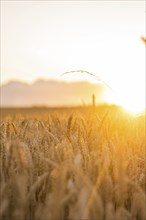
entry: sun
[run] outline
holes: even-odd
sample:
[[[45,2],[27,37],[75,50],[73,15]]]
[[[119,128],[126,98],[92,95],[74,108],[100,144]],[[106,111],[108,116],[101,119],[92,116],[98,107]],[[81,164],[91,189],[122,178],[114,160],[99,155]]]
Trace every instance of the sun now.
[[[145,106],[141,104],[137,105],[137,103],[129,103],[124,105],[123,103],[122,107],[125,108],[123,109],[130,113],[134,115],[140,114],[144,112],[145,112]]]
[[[104,97],[107,103],[110,104],[114,104],[122,107],[125,111],[130,113],[134,115],[140,114],[144,112],[145,112],[146,108],[145,103],[145,97],[144,93],[136,92],[131,94],[126,91],[125,92],[123,91],[120,93],[117,92],[113,93],[110,91],[108,91],[105,95]]]
[[[119,99],[119,104],[127,111],[132,114],[139,114],[143,112],[144,110],[145,112],[145,93],[143,93],[143,91],[139,89],[139,91],[132,90],[134,91],[131,93],[127,90],[125,93],[121,94],[121,99]]]

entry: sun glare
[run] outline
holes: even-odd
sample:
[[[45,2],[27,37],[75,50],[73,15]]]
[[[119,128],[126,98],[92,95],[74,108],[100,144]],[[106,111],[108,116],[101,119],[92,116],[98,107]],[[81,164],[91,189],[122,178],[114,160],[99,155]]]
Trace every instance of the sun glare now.
[[[134,115],[140,114],[144,112],[145,111],[145,107],[144,104],[139,102],[138,104],[137,102],[131,103],[133,102],[130,102],[126,103],[122,103],[121,105],[124,109],[126,111]]]
[[[145,101],[144,97],[138,96],[140,97],[135,98],[137,97],[124,97],[120,104],[124,109],[130,113],[134,114],[138,114],[143,112],[145,109],[145,104],[144,99]]]
[[[145,98],[143,94],[143,98],[141,95],[134,96],[136,95],[134,93],[133,96],[128,95],[128,90],[127,92],[127,96],[125,93],[125,97],[122,93],[122,95],[120,95],[117,93],[115,93],[107,92],[104,97],[107,103],[110,104],[115,104],[122,107],[124,110],[132,114],[140,114],[145,111],[145,100],[144,102]]]

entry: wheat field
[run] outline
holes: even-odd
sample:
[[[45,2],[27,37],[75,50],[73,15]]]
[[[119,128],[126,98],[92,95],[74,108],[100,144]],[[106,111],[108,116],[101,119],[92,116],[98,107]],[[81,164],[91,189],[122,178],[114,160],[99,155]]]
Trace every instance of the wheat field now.
[[[1,163],[0,176],[0,219],[5,220],[146,220],[146,177],[145,166],[146,157],[145,115],[135,117],[115,107],[109,107],[105,106],[94,109],[90,108],[47,109],[22,109],[24,110],[5,109],[1,109],[0,134],[1,143],[0,148],[0,159]]]

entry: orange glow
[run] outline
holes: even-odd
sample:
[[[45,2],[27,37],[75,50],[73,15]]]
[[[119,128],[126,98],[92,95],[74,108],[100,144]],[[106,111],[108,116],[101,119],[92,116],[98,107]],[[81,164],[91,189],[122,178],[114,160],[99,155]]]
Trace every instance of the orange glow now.
[[[145,109],[145,93],[140,92],[140,90],[133,91],[133,94],[131,91],[131,93],[127,90],[123,88],[123,92],[121,89],[121,92],[117,93],[119,92],[110,93],[112,92],[107,92],[104,97],[107,103],[112,104],[116,104],[123,107],[125,110],[133,114],[138,114],[144,111]],[[129,89],[130,91],[130,88]]]
[[[144,102],[143,102],[139,100],[140,101],[133,102],[133,103],[129,101],[128,103],[128,101],[124,103],[122,103],[122,105],[125,109],[126,110],[131,113],[136,114],[138,114],[144,111],[145,110],[145,106]]]

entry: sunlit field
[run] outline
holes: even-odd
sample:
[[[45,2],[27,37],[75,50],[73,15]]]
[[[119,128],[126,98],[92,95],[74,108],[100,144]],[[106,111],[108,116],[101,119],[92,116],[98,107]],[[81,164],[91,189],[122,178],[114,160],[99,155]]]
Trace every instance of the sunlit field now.
[[[0,4],[1,8],[1,60],[0,109],[0,220],[146,220],[146,124],[145,67],[146,31],[145,27],[146,9],[146,1],[115,0],[73,1],[62,0],[56,1],[42,0],[2,0]]]
[[[0,177],[0,198],[1,204],[0,215],[0,219],[7,220],[112,220],[146,220],[146,197],[145,158],[146,154],[145,115],[134,116],[120,108],[115,106],[101,106],[99,107],[61,108],[59,109],[35,108],[25,109],[1,109],[1,125],[0,136],[1,140],[0,151],[1,162]]]

